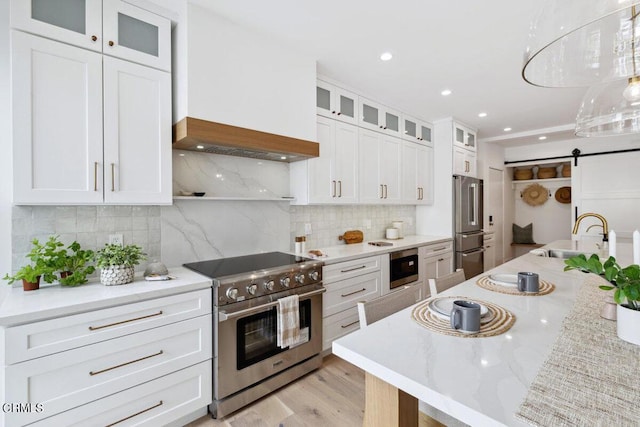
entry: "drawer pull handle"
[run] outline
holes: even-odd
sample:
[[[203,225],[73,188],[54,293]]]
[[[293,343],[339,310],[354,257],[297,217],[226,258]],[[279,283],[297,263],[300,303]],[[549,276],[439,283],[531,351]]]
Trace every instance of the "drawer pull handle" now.
[[[149,411],[162,405],[163,405],[162,399],[159,403],[152,406],[129,416],[121,419],[111,424],[109,424],[104,427],[111,427],[130,419],[144,413]]]
[[[122,321],[109,324],[100,326],[89,326],[89,330],[93,331],[122,324],[153,317],[158,316],[163,314],[162,310],[159,311],[159,312],[152,314]]]
[[[347,294],[343,294],[340,296],[345,297],[350,296],[362,292],[366,291],[366,288],[362,288],[364,289],[358,290]]]
[[[434,253],[436,251],[444,250],[447,248],[445,247],[440,247],[442,248],[433,249]],[[468,236],[463,236],[463,238],[465,238]]]
[[[164,354],[162,350],[159,351],[159,352],[151,355],[145,356],[141,358],[137,359],[127,362],[111,367],[107,368],[97,371],[91,371],[88,373],[92,376],[96,375],[115,369],[135,363],[157,356]]]
[[[438,260],[439,262],[444,261],[444,258],[439,258]]]
[[[359,323],[359,320],[357,320],[353,322],[346,325],[340,325],[342,326],[340,327],[344,329]]]
[[[341,270],[341,273],[345,273],[354,271],[366,268],[366,265],[363,265],[361,266],[349,269],[343,270]]]

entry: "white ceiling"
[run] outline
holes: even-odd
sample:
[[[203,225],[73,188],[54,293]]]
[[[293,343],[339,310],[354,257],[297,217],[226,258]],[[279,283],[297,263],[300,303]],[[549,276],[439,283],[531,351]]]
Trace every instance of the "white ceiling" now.
[[[296,0],[189,0],[215,12],[238,24],[269,35],[317,59],[318,72],[392,107],[430,121],[451,116],[479,130],[479,139],[494,141],[506,146],[537,142],[540,134],[548,134],[547,142],[572,137],[572,127],[585,89],[553,89],[533,87],[521,78],[522,60],[531,21],[538,11],[540,0],[325,0],[316,2]],[[393,53],[393,59],[387,62],[379,61],[379,55],[386,51]],[[454,93],[444,98],[440,93],[446,87]],[[478,118],[479,112],[487,112],[487,118]],[[512,127],[510,134],[502,130],[506,127]]]

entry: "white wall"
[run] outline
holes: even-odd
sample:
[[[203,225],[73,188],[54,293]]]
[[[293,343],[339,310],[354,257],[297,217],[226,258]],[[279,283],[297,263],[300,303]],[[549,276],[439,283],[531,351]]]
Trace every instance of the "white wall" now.
[[[11,270],[12,249],[11,242],[11,223],[12,171],[12,148],[10,78],[9,35],[9,0],[0,0],[0,131],[0,151],[3,155],[0,155],[0,277]],[[0,300],[3,293],[8,287],[0,286]],[[5,283],[0,281],[0,285]]]
[[[236,25],[203,8],[189,4],[188,9],[188,59],[187,81],[188,91],[177,95],[186,98],[187,111],[179,114],[218,122],[304,139],[316,140],[316,113],[315,109],[316,83],[316,61],[304,53],[289,49],[281,42],[247,28]]]

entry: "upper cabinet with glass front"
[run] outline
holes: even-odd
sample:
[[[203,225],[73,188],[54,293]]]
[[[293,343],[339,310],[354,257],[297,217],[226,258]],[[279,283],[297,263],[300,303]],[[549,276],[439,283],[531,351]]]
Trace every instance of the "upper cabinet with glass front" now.
[[[317,92],[316,105],[317,103],[317,114],[330,118],[353,124],[357,124],[357,118],[358,96],[348,91],[344,90],[326,82],[318,80],[316,88]]]
[[[167,71],[171,70],[171,24],[170,20],[127,3],[121,0],[11,0],[11,24],[14,28],[98,52]]]
[[[400,112],[391,109],[385,106],[361,97],[359,104],[359,124],[361,127],[368,128],[372,130],[385,133],[393,136],[400,137],[401,135],[401,122],[402,118]]]
[[[412,117],[404,115],[403,118],[403,123],[402,138],[406,140],[431,146],[432,144],[432,135],[433,133],[431,124]]]
[[[475,131],[455,122],[454,124],[454,144],[462,148],[472,151],[476,152],[476,135]]]

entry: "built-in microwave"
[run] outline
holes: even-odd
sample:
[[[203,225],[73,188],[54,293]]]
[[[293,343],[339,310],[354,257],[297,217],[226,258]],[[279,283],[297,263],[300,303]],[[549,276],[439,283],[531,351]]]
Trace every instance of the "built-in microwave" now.
[[[390,288],[393,289],[400,286],[417,281],[419,277],[419,272],[418,249],[416,248],[404,250],[390,253]]]

